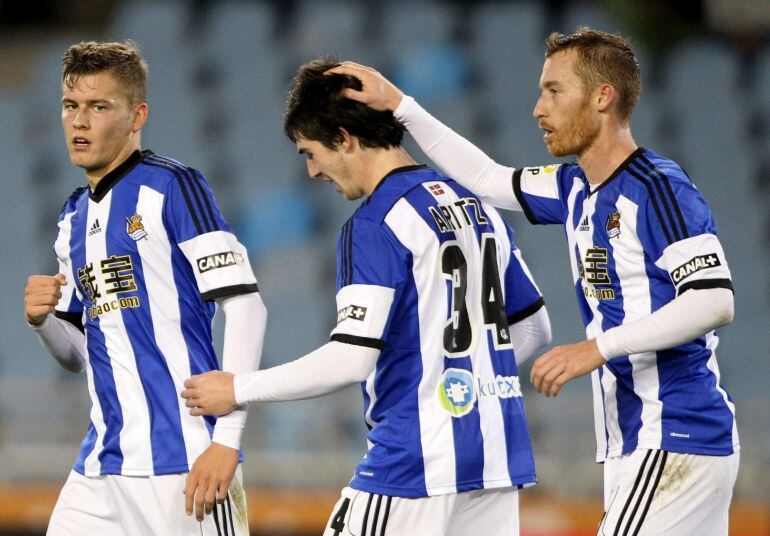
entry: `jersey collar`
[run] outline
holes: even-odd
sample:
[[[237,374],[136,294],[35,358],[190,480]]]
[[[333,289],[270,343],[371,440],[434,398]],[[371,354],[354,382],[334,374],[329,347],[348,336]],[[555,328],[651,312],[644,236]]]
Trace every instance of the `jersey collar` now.
[[[100,202],[118,181],[126,175],[147,155],[152,154],[150,150],[141,151],[137,149],[123,162],[117,167],[104,176],[93,190],[89,194],[90,199],[96,202]]]
[[[385,182],[388,178],[394,175],[401,173],[405,173],[418,170],[427,168],[427,165],[423,164],[415,164],[411,165],[403,166],[395,168],[386,174],[377,184],[373,190],[369,197],[371,198],[374,194]]]
[[[590,186],[586,179],[586,184],[589,189],[588,197],[595,194],[610,183],[620,175],[630,164],[633,161],[638,157],[647,151],[644,147],[639,147],[629,155],[615,170],[607,179],[592,190],[590,190]]]

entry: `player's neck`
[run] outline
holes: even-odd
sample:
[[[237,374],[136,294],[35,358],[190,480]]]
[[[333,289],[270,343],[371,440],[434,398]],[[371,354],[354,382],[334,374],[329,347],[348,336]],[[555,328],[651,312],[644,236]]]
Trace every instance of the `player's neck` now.
[[[601,133],[593,143],[578,156],[577,161],[590,184],[597,185],[602,183],[609,178],[637,147],[628,127],[613,130],[607,133]]]
[[[367,196],[371,195],[374,190],[384,177],[393,170],[400,167],[416,164],[415,160],[403,149],[399,147],[398,148],[374,150],[367,154],[362,171],[364,179],[364,191]]]
[[[135,151],[140,149],[140,144],[137,139],[137,143],[133,144],[127,144],[107,166],[94,170],[86,170],[86,178],[91,191],[94,191],[97,186],[102,179],[126,161]]]

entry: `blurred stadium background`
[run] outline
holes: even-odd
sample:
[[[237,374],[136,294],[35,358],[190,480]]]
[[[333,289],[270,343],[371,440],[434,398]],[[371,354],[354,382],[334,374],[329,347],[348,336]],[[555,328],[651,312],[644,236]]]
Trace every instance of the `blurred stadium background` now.
[[[281,132],[283,101],[294,70],[302,63],[325,53],[376,66],[437,116],[474,141],[501,162],[533,165],[551,161],[532,116],[546,35],[553,30],[569,32],[585,24],[631,36],[639,55],[646,85],[632,123],[637,143],[679,160],[711,203],[732,268],[736,299],[735,323],[721,331],[719,355],[724,383],[736,401],[743,455],[731,519],[731,535],[770,535],[770,173],[770,4],[767,0],[635,1],[395,1],[364,2],[293,0],[259,1],[0,1],[0,130],[2,259],[0,335],[0,535],[41,535],[87,425],[89,406],[85,380],[58,369],[23,323],[22,304],[26,275],[56,271],[52,247],[59,207],[84,176],[69,164],[59,123],[60,57],[71,43],[88,39],[137,41],[150,66],[149,100],[151,113],[143,145],[201,169],[212,185],[225,214],[248,248],[270,316],[263,366],[283,363],[324,343],[334,322],[334,254],[338,229],[356,207],[325,186],[308,182],[303,162]],[[333,503],[365,449],[359,389],[353,388],[316,401],[252,407],[245,437],[245,472],[254,535],[318,535]],[[570,385],[556,401],[537,396],[526,381],[526,403],[541,484],[521,493],[522,535],[591,535],[601,514],[601,467],[592,462],[594,449],[590,386],[585,378]],[[554,345],[583,338],[560,229],[532,228],[514,214],[518,242],[545,295],[554,328]]]

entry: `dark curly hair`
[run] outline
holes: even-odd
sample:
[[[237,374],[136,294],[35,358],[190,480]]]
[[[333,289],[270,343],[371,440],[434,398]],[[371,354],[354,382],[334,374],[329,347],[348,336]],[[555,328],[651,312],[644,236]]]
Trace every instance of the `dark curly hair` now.
[[[290,140],[296,143],[299,138],[318,142],[331,149],[339,148],[343,138],[340,128],[344,129],[357,138],[361,146],[371,148],[388,148],[400,146],[406,129],[393,115],[391,111],[376,111],[361,103],[346,98],[341,94],[344,88],[361,89],[360,81],[353,77],[342,75],[323,75],[326,71],[339,65],[338,61],[331,57],[323,57],[312,61],[301,66],[294,77],[287,101],[284,123],[284,132]]]

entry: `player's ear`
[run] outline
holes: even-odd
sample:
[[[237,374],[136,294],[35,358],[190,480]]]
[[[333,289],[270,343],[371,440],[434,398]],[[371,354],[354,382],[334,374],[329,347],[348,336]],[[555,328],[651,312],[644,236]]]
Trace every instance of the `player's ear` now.
[[[132,132],[136,133],[142,129],[147,119],[148,113],[148,105],[145,103],[141,103],[134,106],[133,113],[132,127]]]
[[[345,128],[341,127],[339,129],[342,139],[342,141],[340,145],[340,149],[344,152],[350,152],[355,149],[357,145],[356,140]]]
[[[609,84],[601,84],[594,90],[593,99],[597,111],[602,112],[606,112],[615,101],[617,96],[615,88]]]

